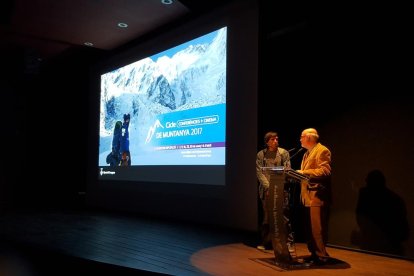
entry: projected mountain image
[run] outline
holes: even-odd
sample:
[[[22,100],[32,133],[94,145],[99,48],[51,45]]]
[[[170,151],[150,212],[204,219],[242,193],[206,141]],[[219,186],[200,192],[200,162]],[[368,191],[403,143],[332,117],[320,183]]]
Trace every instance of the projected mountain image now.
[[[157,54],[140,60],[107,73],[101,76],[99,166],[109,166],[107,158],[113,149],[114,130],[117,121],[123,122],[124,114],[130,114],[130,120],[128,129],[129,139],[130,165],[225,165],[226,81],[227,27],[218,30],[192,40]]]

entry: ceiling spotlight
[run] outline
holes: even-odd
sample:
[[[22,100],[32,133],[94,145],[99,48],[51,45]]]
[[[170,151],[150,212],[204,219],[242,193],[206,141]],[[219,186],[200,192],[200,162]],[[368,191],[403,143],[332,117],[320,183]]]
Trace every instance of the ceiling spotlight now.
[[[169,5],[173,3],[173,0],[161,0],[161,3],[167,5]]]
[[[118,23],[118,25],[117,23],[118,27],[123,28],[127,28],[128,26],[128,24],[124,23]]]
[[[86,46],[91,46],[89,47],[93,46],[93,43],[89,42],[84,42],[85,47]]]

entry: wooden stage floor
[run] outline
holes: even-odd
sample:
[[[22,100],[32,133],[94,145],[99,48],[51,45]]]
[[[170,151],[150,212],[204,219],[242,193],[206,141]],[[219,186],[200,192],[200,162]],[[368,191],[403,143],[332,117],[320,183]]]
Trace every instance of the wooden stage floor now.
[[[255,239],[252,233],[165,220],[158,220],[130,215],[99,212],[47,211],[9,212],[0,214],[0,276],[72,275],[89,273],[111,275],[274,275],[285,273],[310,276],[317,275],[414,275],[414,261],[363,253],[328,246],[328,253],[337,261],[333,264],[299,269],[286,270],[274,265],[273,252],[262,252],[255,248]],[[296,248],[298,257],[303,257],[308,255],[305,243],[297,243]]]

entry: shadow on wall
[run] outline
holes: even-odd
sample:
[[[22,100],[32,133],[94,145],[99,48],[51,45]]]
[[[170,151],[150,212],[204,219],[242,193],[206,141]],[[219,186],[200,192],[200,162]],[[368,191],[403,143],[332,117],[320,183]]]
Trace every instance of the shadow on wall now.
[[[404,255],[404,249],[401,243],[409,238],[409,225],[407,219],[407,213],[406,206],[401,197],[386,187],[386,182],[385,177],[380,170],[374,170],[369,172],[366,178],[366,186],[361,188],[359,192],[356,210],[356,219],[360,230],[353,231],[351,235],[351,242],[356,245],[365,250],[396,255]]]

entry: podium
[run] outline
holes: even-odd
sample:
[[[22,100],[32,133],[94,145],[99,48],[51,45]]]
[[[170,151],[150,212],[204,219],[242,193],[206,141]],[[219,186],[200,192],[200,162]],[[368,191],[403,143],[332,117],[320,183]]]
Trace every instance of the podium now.
[[[289,178],[300,180],[306,179],[308,177],[295,171],[281,166],[274,167],[261,167],[270,177],[270,181],[268,197],[266,203],[266,208],[269,215],[269,226],[272,237],[272,242],[276,264],[287,265],[292,263],[292,257],[290,254],[288,246],[289,220],[284,217],[289,215],[285,213],[285,204],[289,204],[286,201],[284,192],[286,183]]]
[[[284,193],[286,179],[285,168],[282,166],[278,166],[274,167],[261,167],[270,177],[268,195],[266,202],[266,207],[269,218],[269,228],[272,239],[272,244],[276,262],[279,263],[289,263],[292,259],[287,245],[288,237],[288,227],[287,222],[284,218],[284,206],[285,202]]]

